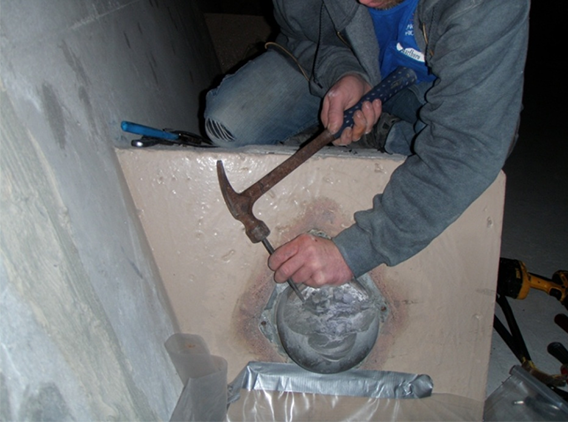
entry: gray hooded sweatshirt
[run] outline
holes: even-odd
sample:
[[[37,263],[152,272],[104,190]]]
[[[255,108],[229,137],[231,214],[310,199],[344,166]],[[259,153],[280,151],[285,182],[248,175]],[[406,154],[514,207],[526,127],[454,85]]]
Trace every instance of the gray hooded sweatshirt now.
[[[427,125],[415,138],[413,152],[393,174],[383,193],[375,196],[372,209],[356,212],[354,225],[346,229],[333,239],[355,276],[359,276],[381,264],[395,265],[413,256],[424,248],[447,227],[494,181],[505,161],[515,137],[522,105],[523,72],[527,52],[529,0],[420,0],[414,17],[416,42],[425,55],[426,64],[437,78],[426,97],[426,104],[420,109],[420,119]],[[342,76],[349,73],[361,74],[372,86],[381,81],[378,63],[378,46],[368,9],[354,0],[274,0],[275,16],[282,30],[276,41],[288,50],[311,77],[311,91],[321,97]]]

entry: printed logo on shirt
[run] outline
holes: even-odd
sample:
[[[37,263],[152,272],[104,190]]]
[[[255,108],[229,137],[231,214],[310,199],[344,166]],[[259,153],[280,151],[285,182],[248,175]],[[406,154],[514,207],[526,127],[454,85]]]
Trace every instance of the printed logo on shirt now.
[[[407,36],[413,37],[414,35],[414,27],[412,19],[407,25],[404,32],[404,35]]]
[[[408,57],[409,57],[417,61],[424,62],[425,62],[425,57],[423,53],[411,47],[405,48],[398,42],[396,46],[397,51]]]

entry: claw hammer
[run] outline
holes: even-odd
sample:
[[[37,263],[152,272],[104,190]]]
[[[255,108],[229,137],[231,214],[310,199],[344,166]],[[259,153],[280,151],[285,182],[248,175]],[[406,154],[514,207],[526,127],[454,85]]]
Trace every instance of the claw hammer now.
[[[265,223],[254,216],[252,209],[255,202],[263,195],[322,148],[340,136],[344,129],[353,126],[353,114],[362,107],[363,102],[379,99],[384,103],[396,93],[416,82],[416,74],[409,68],[399,67],[364,96],[357,104],[344,112],[344,121],[342,127],[334,136],[327,129],[255,183],[241,193],[237,193],[232,187],[227,177],[222,161],[217,161],[217,173],[222,194],[227,206],[233,217],[243,224],[247,235],[253,243],[262,242],[270,255],[274,250],[267,238],[271,232]],[[289,278],[288,283],[302,301],[304,299],[296,284]]]

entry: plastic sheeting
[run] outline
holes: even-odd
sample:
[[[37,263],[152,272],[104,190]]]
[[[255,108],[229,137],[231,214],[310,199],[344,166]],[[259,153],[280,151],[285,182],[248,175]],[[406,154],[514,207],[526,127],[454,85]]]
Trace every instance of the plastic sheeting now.
[[[568,421],[568,403],[558,395],[520,366],[515,366],[510,370],[511,376],[486,400],[484,420],[490,421]]]
[[[230,405],[227,416],[228,422],[243,421],[372,421],[470,421],[481,420],[483,403],[466,398],[447,394],[435,394],[430,397],[421,399],[382,399],[359,397],[335,396],[313,394],[265,391],[252,391],[242,390],[238,401]]]
[[[170,420],[175,421],[219,421],[225,419],[227,404],[227,361],[222,357],[210,355],[208,347],[201,336],[192,334],[174,334],[166,341],[165,346],[184,386]]]
[[[343,421],[347,420],[368,421],[374,420],[395,421],[463,421],[481,420],[484,404],[467,398],[445,394],[432,395],[433,383],[429,376],[382,371],[352,370],[336,374],[319,374],[307,371],[294,364],[250,362],[227,388],[226,382],[227,362],[221,357],[209,355],[208,348],[201,337],[189,334],[176,334],[166,341],[166,347],[185,386],[170,421],[266,421],[270,420],[287,421]]]

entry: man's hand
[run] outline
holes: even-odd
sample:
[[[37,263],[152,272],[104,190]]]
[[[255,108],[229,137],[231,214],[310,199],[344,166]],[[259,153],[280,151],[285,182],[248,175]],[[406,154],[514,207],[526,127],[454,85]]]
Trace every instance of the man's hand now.
[[[359,75],[351,74],[343,77],[333,85],[324,98],[322,107],[321,118],[323,125],[332,133],[336,133],[341,127],[343,123],[343,117],[344,111],[356,104],[361,98],[365,94],[371,90],[371,86]],[[360,110],[353,115],[354,124],[353,128],[348,128],[343,131],[340,138],[333,142],[336,145],[347,145],[360,139],[363,134],[369,133],[377,122],[382,112],[382,105],[380,100],[375,100],[372,102],[365,102]]]
[[[275,273],[274,278],[276,282],[281,283],[290,278],[296,283],[302,283],[312,287],[320,287],[324,285],[340,285],[352,280],[353,274],[336,246],[331,240],[308,234],[302,234],[291,241],[278,248],[269,258],[268,265]]]

